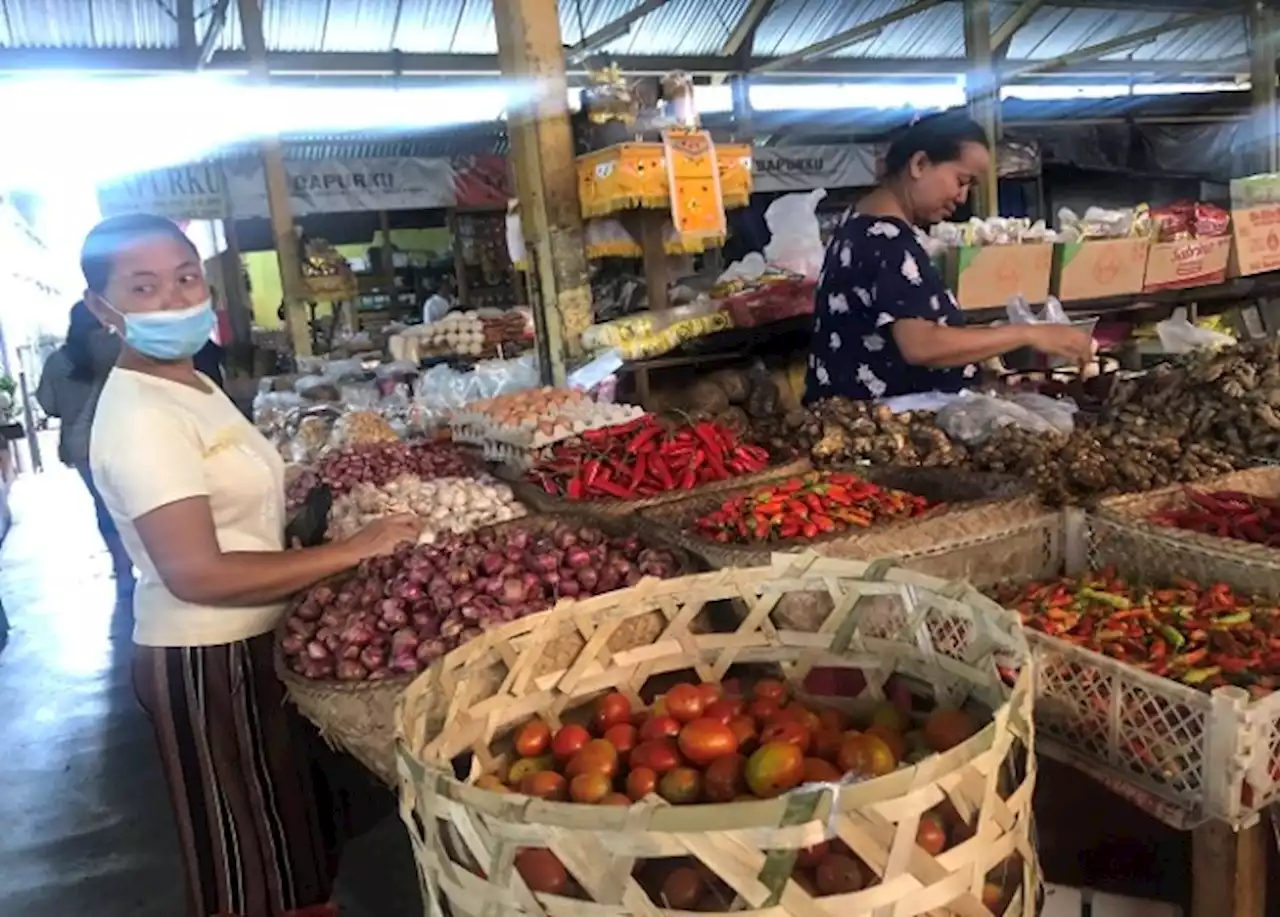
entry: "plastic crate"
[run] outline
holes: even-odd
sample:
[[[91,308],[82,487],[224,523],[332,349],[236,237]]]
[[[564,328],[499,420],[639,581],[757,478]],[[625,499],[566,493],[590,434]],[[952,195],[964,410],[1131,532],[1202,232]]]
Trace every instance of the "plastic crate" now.
[[[1260,810],[1280,798],[1280,692],[1254,701],[1242,688],[1226,687],[1207,693],[1143,671],[1096,652],[1029,630],[1026,636],[1039,666],[1035,716],[1040,747],[1047,753],[1104,779],[1136,787],[1160,803],[1156,815],[1180,828],[1188,828],[1214,817],[1239,828],[1254,822]],[[982,588],[1005,582],[1072,574],[1109,564],[1130,581],[1160,583],[1175,575],[1202,582],[1222,581],[1245,591],[1280,595],[1280,581],[1271,570],[1113,520],[1073,511],[1047,514],[1006,531],[940,550],[896,557],[904,566],[941,577],[966,579]]]

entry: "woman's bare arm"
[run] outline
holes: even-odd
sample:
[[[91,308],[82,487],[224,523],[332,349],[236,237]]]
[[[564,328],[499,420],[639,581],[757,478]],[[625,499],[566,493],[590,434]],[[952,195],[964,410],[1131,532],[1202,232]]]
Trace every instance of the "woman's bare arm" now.
[[[939,325],[927,320],[911,318],[897,320],[892,327],[894,338],[904,358],[913,365],[940,368],[956,367],[979,362],[1002,355],[1023,346],[1030,346],[1042,352],[1079,361],[1089,361],[1093,352],[1091,335],[1081,329],[1066,324],[1010,325],[983,327],[951,327]]]
[[[318,547],[281,551],[223,551],[218,543],[207,496],[182,499],[155,509],[134,520],[138,533],[166,588],[177,598],[187,603],[217,606],[249,606],[275,603],[324,579],[356,565],[366,557],[389,552],[402,542],[416,540],[421,525],[414,517],[398,516],[380,520],[351,538]]]

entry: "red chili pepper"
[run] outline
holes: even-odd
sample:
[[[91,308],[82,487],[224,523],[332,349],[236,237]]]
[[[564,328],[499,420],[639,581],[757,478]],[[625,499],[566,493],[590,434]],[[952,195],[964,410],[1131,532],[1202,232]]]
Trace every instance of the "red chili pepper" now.
[[[662,434],[662,428],[656,424],[638,432],[627,445],[626,450],[631,453],[638,453],[650,451],[658,447],[656,441]]]
[[[648,456],[642,452],[636,457],[636,461],[627,486],[628,491],[634,492],[639,488],[648,470]]]
[[[582,478],[574,477],[569,481],[567,489],[566,495],[569,500],[582,500],[584,493],[584,488]]]
[[[607,479],[598,479],[596,482],[596,489],[605,494],[616,498],[620,500],[628,501],[633,500],[635,496],[633,492]]]

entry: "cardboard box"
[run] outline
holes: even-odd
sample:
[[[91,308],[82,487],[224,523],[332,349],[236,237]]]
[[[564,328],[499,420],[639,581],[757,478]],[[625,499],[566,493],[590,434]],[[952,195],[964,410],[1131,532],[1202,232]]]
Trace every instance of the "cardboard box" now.
[[[1232,229],[1234,244],[1229,270],[1230,276],[1248,276],[1280,269],[1280,205],[1261,205],[1255,207],[1232,210]]]
[[[1144,286],[1145,292],[1203,286],[1221,283],[1225,280],[1226,271],[1231,249],[1231,236],[1224,236],[1209,239],[1151,244]]]
[[[1142,238],[1097,240],[1055,245],[1052,292],[1062,301],[1086,300],[1133,294],[1142,292],[1147,266],[1149,240]]]
[[[1030,303],[1042,303],[1048,298],[1053,252],[1052,244],[1014,244],[964,247],[946,251],[944,276],[961,309],[978,309],[1004,307],[1014,296],[1021,295]]]

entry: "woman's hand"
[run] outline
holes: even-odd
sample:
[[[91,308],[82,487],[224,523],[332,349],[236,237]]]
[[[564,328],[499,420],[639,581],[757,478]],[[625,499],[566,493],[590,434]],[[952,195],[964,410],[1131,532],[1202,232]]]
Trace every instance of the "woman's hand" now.
[[[1089,362],[1094,356],[1094,343],[1090,333],[1074,326],[1061,324],[1035,324],[1028,327],[1030,346],[1043,353],[1069,359],[1081,364]]]
[[[400,514],[377,519],[367,525],[347,540],[345,544],[357,562],[366,558],[392,553],[403,543],[416,543],[423,530],[422,520],[414,514]]]

